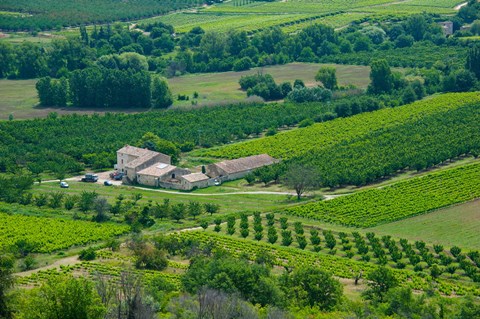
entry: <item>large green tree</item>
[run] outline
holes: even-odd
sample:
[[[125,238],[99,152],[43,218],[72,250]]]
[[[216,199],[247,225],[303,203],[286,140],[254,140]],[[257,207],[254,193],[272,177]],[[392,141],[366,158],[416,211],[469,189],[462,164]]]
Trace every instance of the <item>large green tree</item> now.
[[[63,277],[51,279],[39,288],[34,289],[27,294],[26,302],[21,311],[23,319],[100,319],[104,318],[105,310],[100,297],[95,290],[92,282],[83,278]]]
[[[14,260],[12,256],[6,255],[0,255],[0,318],[8,319],[12,318],[12,310],[9,304],[9,299],[7,293],[9,289],[13,287],[14,283],[13,272]]]
[[[336,89],[338,85],[337,82],[336,71],[335,67],[321,67],[317,73],[315,77],[315,80],[321,82],[325,88],[332,90]]]
[[[375,270],[371,272],[367,275],[369,289],[364,292],[365,298],[376,300],[383,301],[385,296],[389,290],[398,286],[398,281],[393,273],[391,269],[384,267],[380,267]]]
[[[342,286],[338,280],[334,279],[332,275],[316,267],[310,266],[304,266],[294,271],[288,281],[288,288],[292,298],[301,306],[317,306],[323,310],[330,310],[340,302],[343,294],[343,290]]]
[[[368,89],[371,93],[378,94],[387,93],[391,92],[394,86],[394,78],[391,71],[390,67],[388,63],[384,58],[380,60],[376,60],[371,63],[371,69],[370,76],[371,82]]]
[[[169,155],[172,159],[172,163],[177,163],[180,155],[180,151],[176,144],[172,142],[163,139],[151,132],[146,132],[142,137],[137,144],[138,147],[146,148],[150,150],[162,153]]]
[[[152,84],[152,103],[153,107],[158,108],[166,108],[173,104],[173,99],[172,94],[168,86],[166,79],[155,76],[153,79]]]
[[[466,64],[466,69],[474,73],[478,80],[480,80],[480,45],[477,44],[468,51],[467,59]]]

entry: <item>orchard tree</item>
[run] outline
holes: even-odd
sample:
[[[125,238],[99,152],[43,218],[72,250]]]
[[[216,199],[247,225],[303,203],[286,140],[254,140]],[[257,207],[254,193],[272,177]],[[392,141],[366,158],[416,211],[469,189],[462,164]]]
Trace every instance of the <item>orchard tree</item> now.
[[[315,77],[315,80],[321,82],[326,89],[333,90],[337,89],[338,85],[337,84],[336,70],[335,67],[321,67],[317,73]]]

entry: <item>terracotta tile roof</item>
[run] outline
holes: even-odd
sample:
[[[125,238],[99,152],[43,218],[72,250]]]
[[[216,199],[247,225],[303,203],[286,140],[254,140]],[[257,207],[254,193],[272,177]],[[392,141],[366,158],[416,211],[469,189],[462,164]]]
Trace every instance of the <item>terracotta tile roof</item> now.
[[[178,167],[171,165],[163,163],[157,163],[140,171],[136,174],[143,175],[147,175],[151,176],[160,177],[173,171]]]
[[[152,151],[147,151],[150,152],[145,154],[145,155],[139,157],[132,161],[131,161],[124,166],[127,168],[129,168],[134,169],[143,164],[147,161],[159,155],[160,153]]]
[[[135,156],[139,157],[144,155],[151,151],[147,149],[141,148],[136,147],[128,145],[125,145],[125,146],[117,151],[117,153],[127,154],[128,155]]]
[[[209,178],[208,176],[202,173],[191,173],[180,177],[191,183],[201,181],[208,180]]]
[[[262,155],[257,155],[231,160],[221,162],[214,164],[229,174],[241,172],[258,168],[264,166],[273,164],[279,162],[273,158],[266,154],[260,154]]]

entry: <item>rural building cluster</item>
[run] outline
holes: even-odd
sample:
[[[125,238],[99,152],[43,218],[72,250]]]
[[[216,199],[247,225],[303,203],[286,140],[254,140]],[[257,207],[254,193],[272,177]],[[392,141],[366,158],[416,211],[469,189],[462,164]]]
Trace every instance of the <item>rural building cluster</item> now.
[[[117,163],[116,167],[117,171],[123,173],[123,183],[135,184],[172,189],[189,190],[211,186],[217,183],[242,178],[256,169],[265,166],[276,163],[279,161],[266,154],[252,156],[211,164],[205,167],[205,173],[202,173],[202,167],[195,168],[193,172],[188,169],[175,166],[171,164],[171,157],[161,153],[128,145],[126,145],[117,151]]]

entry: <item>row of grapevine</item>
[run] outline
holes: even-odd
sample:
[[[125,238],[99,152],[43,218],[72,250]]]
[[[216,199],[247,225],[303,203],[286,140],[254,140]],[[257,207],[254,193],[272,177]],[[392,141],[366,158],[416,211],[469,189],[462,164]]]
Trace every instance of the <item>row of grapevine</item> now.
[[[332,200],[311,203],[286,209],[286,214],[321,220],[331,223],[360,227],[369,227],[425,213],[446,206],[471,200],[480,197],[480,163],[473,164],[458,167],[399,182],[387,187],[376,189],[372,189],[336,198]]]
[[[0,249],[4,249],[9,246],[13,245],[20,240],[24,240],[34,247],[33,252],[44,253],[48,253],[62,249],[67,249],[73,246],[87,245],[94,242],[111,238],[128,232],[130,228],[128,226],[109,223],[100,224],[92,222],[68,220],[65,219],[40,217],[20,215],[13,215],[5,214],[0,212],[0,219],[2,222],[0,225]]]
[[[0,10],[19,12],[25,15],[21,17],[13,15],[0,15],[0,29],[7,30],[32,30],[39,29],[43,30],[70,26],[81,25],[89,23],[110,23],[120,20],[129,20],[143,18],[161,14],[198,5],[198,1],[194,0],[169,0],[160,2],[153,0],[144,0],[140,1],[136,0],[119,3],[113,0],[104,0],[88,1],[84,0],[76,1],[72,0],[60,1],[46,0],[42,1],[22,0],[15,1],[11,0],[4,0],[0,2]]]
[[[21,285],[32,285],[37,286],[51,278],[64,275],[77,274],[81,274],[92,279],[96,276],[99,275],[107,276],[112,279],[120,278],[122,272],[130,272],[141,276],[146,284],[158,277],[162,278],[169,284],[173,286],[175,290],[180,290],[181,284],[180,280],[181,274],[177,273],[171,273],[148,270],[137,270],[124,266],[126,265],[118,266],[96,262],[82,262],[78,264],[66,266],[61,266],[60,269],[53,269],[41,270],[28,276],[16,278],[16,282]]]
[[[366,273],[376,270],[378,266],[371,263],[363,262],[331,255],[327,254],[320,254],[313,252],[290,247],[283,247],[262,242],[257,242],[244,239],[233,238],[226,235],[220,235],[199,231],[190,231],[176,234],[182,238],[197,240],[205,244],[210,243],[214,243],[217,247],[225,250],[237,257],[248,256],[252,261],[259,252],[268,251],[274,258],[274,264],[281,267],[294,268],[303,265],[316,265],[323,269],[332,273],[336,276],[343,278],[353,278],[361,272]],[[392,269],[401,284],[415,289],[424,290],[431,288],[431,282],[435,282],[435,286],[441,293],[449,295],[453,294],[462,295],[469,293],[476,295],[480,295],[480,288],[477,284],[441,278],[436,278],[434,281],[431,275],[425,274],[421,275],[406,269]]]

